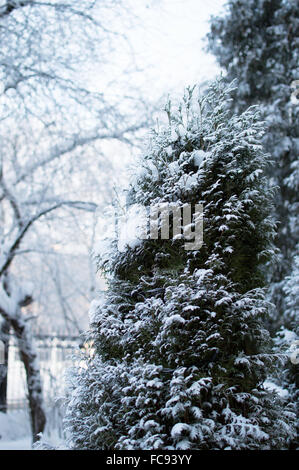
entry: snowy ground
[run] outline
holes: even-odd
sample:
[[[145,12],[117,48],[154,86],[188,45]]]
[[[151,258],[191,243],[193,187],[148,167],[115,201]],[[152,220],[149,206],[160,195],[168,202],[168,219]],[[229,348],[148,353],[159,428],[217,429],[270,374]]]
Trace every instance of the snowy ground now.
[[[31,449],[31,439],[29,422],[29,418],[26,411],[12,411],[5,414],[0,412],[0,450],[26,450]]]
[[[23,437],[25,438],[15,440],[7,441],[0,440],[0,451],[3,450],[31,450],[31,438],[30,436],[28,437]]]
[[[0,450],[32,450],[32,442],[28,411],[22,410],[10,411],[6,414],[0,413]],[[58,429],[53,427],[53,422],[51,423],[49,418],[49,424],[46,428],[44,437],[42,439],[42,443],[50,448],[62,449],[65,448],[65,444]]]

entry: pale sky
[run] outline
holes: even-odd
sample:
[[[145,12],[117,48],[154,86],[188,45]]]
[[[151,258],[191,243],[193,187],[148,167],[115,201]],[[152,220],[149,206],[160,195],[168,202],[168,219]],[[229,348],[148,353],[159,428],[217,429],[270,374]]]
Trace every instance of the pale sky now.
[[[145,67],[146,71],[141,78],[149,91],[157,93],[166,93],[183,88],[187,85],[213,77],[219,70],[213,57],[204,51],[204,39],[209,29],[209,16],[219,14],[223,8],[225,0],[157,0],[154,6],[144,9],[146,2],[142,1],[136,10],[140,15],[142,23],[138,32],[134,31],[129,35],[136,53],[136,59],[138,66]]]
[[[161,97],[164,105],[166,95],[177,95],[181,97],[186,86],[202,82],[208,79],[213,79],[220,71],[213,56],[205,51],[205,39],[209,29],[209,20],[211,16],[220,14],[226,0],[152,0],[126,0],[126,4],[131,5],[140,27],[126,28],[125,33],[129,39],[135,58],[135,66],[139,69],[139,73],[134,72],[129,78],[125,76],[124,86],[120,92],[120,96],[126,91],[133,96],[135,92],[134,87],[138,87],[142,98],[146,101],[157,100]],[[117,180],[121,178],[120,174],[127,171],[127,165],[132,159],[132,154],[126,155],[126,151],[120,151],[118,143],[113,144],[109,143],[106,150],[112,160],[117,162],[115,176]],[[115,56],[109,65],[111,71],[111,77],[121,76],[121,70],[127,70],[132,56],[117,48],[115,52]],[[106,79],[109,81],[109,75],[106,71],[106,75],[101,75],[101,82]],[[111,87],[108,92],[115,93],[115,87]],[[150,7],[146,7],[148,3],[152,3]]]

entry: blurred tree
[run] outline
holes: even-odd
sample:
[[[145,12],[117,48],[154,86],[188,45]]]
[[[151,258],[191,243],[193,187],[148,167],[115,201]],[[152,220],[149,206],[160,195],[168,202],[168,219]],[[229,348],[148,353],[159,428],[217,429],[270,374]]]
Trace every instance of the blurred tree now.
[[[47,232],[47,225],[55,219],[71,225],[74,210],[93,214],[110,183],[112,168],[105,154],[105,142],[130,144],[149,119],[144,101],[139,99],[137,90],[133,96],[127,86],[126,94],[122,94],[121,84],[124,78],[129,81],[128,63],[119,67],[116,76],[111,71],[111,62],[116,46],[120,54],[129,46],[122,31],[132,23],[132,15],[122,0],[64,0],[38,1],[34,0],[12,1],[0,1],[0,137],[1,141],[0,158],[0,297],[1,331],[12,330],[19,340],[21,357],[26,368],[32,419],[33,440],[37,439],[44,426],[41,385],[35,353],[31,343],[30,323],[25,314],[26,286],[23,282],[24,257],[40,250],[46,251],[50,246],[41,247],[37,240]],[[36,281],[36,274],[26,270],[26,281]],[[29,296],[32,302],[35,298],[35,289],[30,288]],[[2,388],[2,400],[5,396],[5,376]],[[32,390],[32,384],[36,384],[36,391]],[[93,75],[99,76],[97,84]]]
[[[288,349],[296,338],[296,326],[299,320],[298,313],[290,287],[295,285],[297,281],[296,257],[299,240],[299,159],[299,102],[298,98],[299,58],[299,2],[291,0],[229,0],[227,4],[227,14],[221,18],[212,18],[209,46],[220,64],[227,71],[227,80],[237,79],[238,86],[234,93],[231,108],[237,113],[252,105],[259,104],[266,124],[266,133],[263,139],[264,147],[271,155],[273,162],[268,172],[268,176],[278,187],[275,202],[275,217],[278,223],[277,235],[275,243],[278,249],[278,256],[270,275],[270,299],[275,305],[269,323],[272,335],[277,334],[276,343]],[[288,365],[281,370],[277,379],[278,384],[288,390],[290,401],[296,404],[299,396],[294,392],[298,386],[298,373],[295,366],[289,361]],[[297,447],[296,438],[291,446]]]
[[[228,82],[236,78],[238,86],[234,93],[231,108],[237,113],[252,105],[260,104],[263,119],[266,121],[266,133],[263,140],[265,148],[271,155],[273,163],[269,170],[269,175],[278,188],[275,203],[275,215],[278,222],[276,245],[279,250],[278,259],[272,274],[271,283],[271,297],[276,307],[271,323],[273,333],[282,325],[289,328],[288,317],[284,316],[286,308],[284,290],[285,279],[291,272],[294,255],[299,239],[298,213],[299,209],[299,162],[298,158],[299,146],[299,107],[295,89],[299,74],[299,2],[291,0],[228,0],[226,16],[212,18],[209,40],[209,48],[215,55],[220,65],[225,69]]]

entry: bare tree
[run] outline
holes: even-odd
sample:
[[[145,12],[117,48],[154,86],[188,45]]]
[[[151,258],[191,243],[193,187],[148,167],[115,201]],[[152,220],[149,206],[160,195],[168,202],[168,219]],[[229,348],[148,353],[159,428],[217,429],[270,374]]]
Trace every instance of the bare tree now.
[[[21,312],[21,307],[27,306],[32,300],[31,296],[25,291],[19,288],[15,282],[12,286],[6,277],[5,286],[5,290],[1,285],[0,294],[0,312],[7,324],[11,326],[17,339],[21,359],[25,367],[28,389],[28,396],[30,407],[31,426],[32,430],[33,442],[35,442],[39,439],[39,435],[44,429],[46,419],[43,407],[42,386],[40,373],[37,360],[37,356],[33,346],[30,329],[26,320]]]
[[[119,76],[123,71],[119,68],[117,74],[112,74],[109,69],[112,55],[118,47],[120,55],[127,46],[122,29],[122,21],[128,22],[132,18],[122,0],[50,0],[46,1],[24,0],[0,1],[0,142],[0,298],[1,330],[5,337],[11,329],[19,341],[20,355],[26,369],[33,439],[37,440],[45,425],[45,417],[42,405],[42,388],[29,326],[24,307],[35,298],[34,290],[28,293],[23,285],[16,257],[20,260],[22,252],[33,253],[36,249],[36,234],[42,233],[44,225],[55,218],[59,221],[76,211],[92,214],[103,197],[103,190],[110,184],[111,166],[107,159],[105,151],[109,143],[116,141],[125,145],[130,144],[142,128],[148,124],[148,109],[140,99],[133,99],[129,89],[122,93]],[[5,405],[5,375],[0,387],[4,409]],[[92,76],[92,72],[100,78],[97,83]]]

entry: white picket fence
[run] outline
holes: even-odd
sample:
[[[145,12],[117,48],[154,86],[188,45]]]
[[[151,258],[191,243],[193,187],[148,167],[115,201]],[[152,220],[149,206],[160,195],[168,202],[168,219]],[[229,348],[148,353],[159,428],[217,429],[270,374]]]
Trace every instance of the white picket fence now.
[[[59,437],[63,437],[63,431],[62,424],[64,412],[63,399],[65,392],[65,371],[73,365],[73,356],[79,349],[80,341],[78,337],[57,336],[45,335],[38,335],[35,339],[35,345],[38,355],[43,387],[44,400],[47,419],[46,434],[57,433]],[[24,367],[19,357],[19,353],[15,337],[10,337],[9,351],[8,374],[7,403],[8,412],[12,410],[25,410],[29,411],[28,407],[26,377]]]

